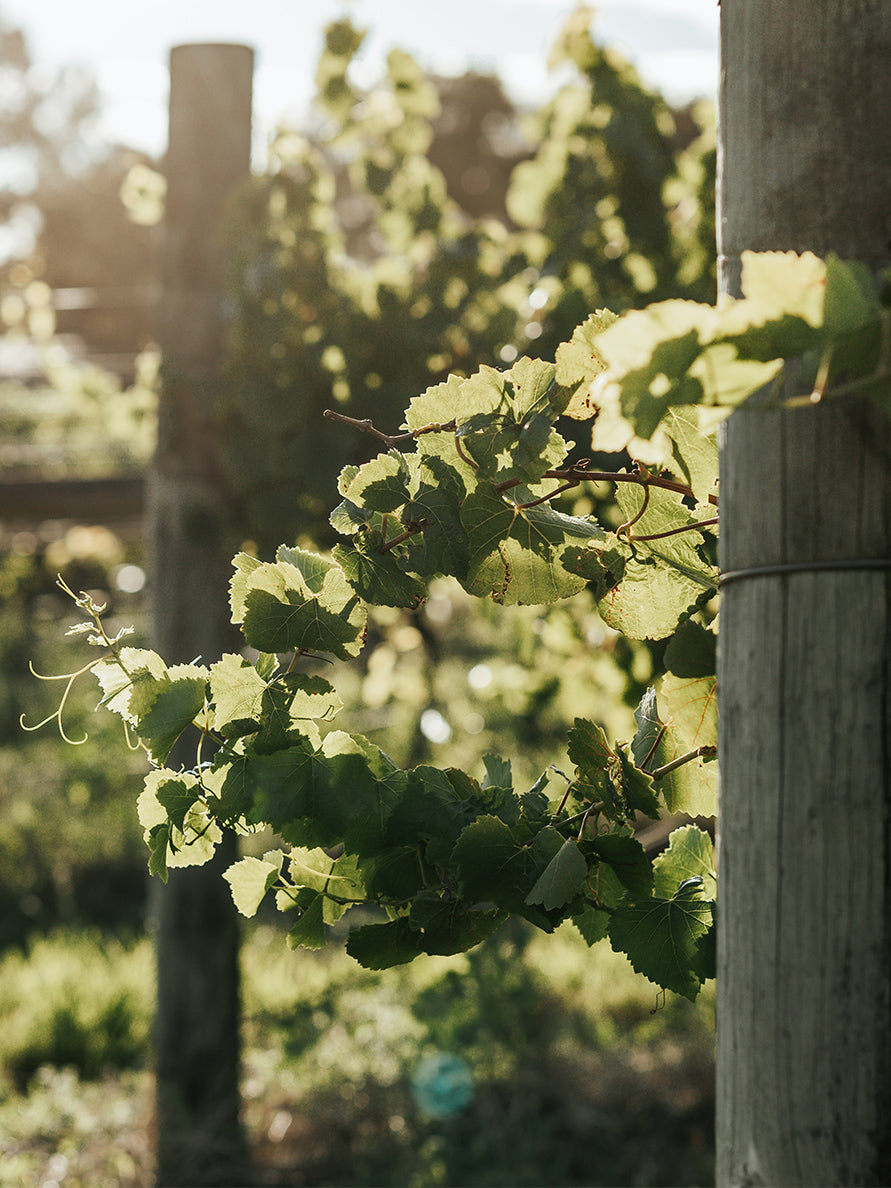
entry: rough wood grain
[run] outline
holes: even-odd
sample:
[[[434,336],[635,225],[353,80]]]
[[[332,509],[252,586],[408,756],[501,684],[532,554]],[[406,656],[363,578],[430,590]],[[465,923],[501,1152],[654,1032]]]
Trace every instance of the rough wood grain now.
[[[200,659],[208,665],[237,646],[228,614],[228,582],[236,544],[229,536],[225,489],[216,466],[215,388],[219,385],[225,328],[223,283],[227,249],[219,231],[225,204],[249,171],[253,53],[246,47],[234,45],[177,46],[171,53],[170,141],[166,164],[168,183],[160,325],[164,359],[157,454],[149,477],[147,499],[154,646],[170,664]],[[243,1178],[245,1144],[239,1121],[239,1031],[238,922],[222,872],[236,857],[234,839],[227,837],[212,864],[173,872],[158,896],[157,1135],[158,1183],[165,1185],[228,1185]],[[169,765],[194,764],[194,741],[190,751],[174,752]]]
[[[722,1185],[877,1185],[891,1183],[891,901],[891,572],[850,569],[742,579],[727,586],[722,599],[719,686],[722,776],[719,825],[718,1182]],[[722,0],[720,244],[724,290],[736,290],[742,250],[807,250],[861,258],[875,268],[891,262],[891,87],[891,7],[879,0],[784,0]],[[781,563],[891,557],[891,421],[868,404],[849,403],[788,412],[748,406],[730,418],[721,447],[721,564],[724,571]]]

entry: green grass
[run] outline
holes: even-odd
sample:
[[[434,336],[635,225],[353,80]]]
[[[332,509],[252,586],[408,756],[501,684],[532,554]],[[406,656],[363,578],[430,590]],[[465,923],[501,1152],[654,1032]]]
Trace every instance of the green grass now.
[[[605,945],[590,951],[570,926],[549,938],[522,927],[508,928],[469,954],[425,960],[382,973],[363,971],[335,945],[319,954],[290,953],[278,931],[261,925],[248,934],[243,948],[245,1037],[243,1107],[258,1170],[258,1184],[448,1185],[705,1184],[711,1179],[712,1001],[705,993],[696,1005],[671,997],[665,1002]],[[57,933],[0,959],[0,1086],[0,1187],[38,1184],[50,1177],[67,1186],[136,1188],[151,1183],[151,1104],[150,1043],[153,961],[149,940],[107,941],[95,933]],[[412,1090],[412,1076],[423,1058],[440,1051],[464,1060],[473,1084],[472,1101],[449,1116],[430,1117]]]

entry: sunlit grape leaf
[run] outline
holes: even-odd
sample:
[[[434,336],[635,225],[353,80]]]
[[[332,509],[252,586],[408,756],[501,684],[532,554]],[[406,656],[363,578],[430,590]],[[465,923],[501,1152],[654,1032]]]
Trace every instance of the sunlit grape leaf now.
[[[501,391],[499,385],[491,385],[489,393],[483,406],[477,406],[472,399],[468,400],[463,392],[465,381],[458,376],[450,375],[447,380],[429,388],[409,402],[405,417],[405,427],[413,432],[434,425],[448,425],[455,420],[460,420],[476,412],[496,411],[500,401]],[[417,440],[425,452],[441,453],[444,443],[450,454],[454,452],[454,430],[446,430],[441,433],[425,434]]]
[[[464,450],[474,460],[480,477],[495,483],[504,483],[515,479],[530,484],[539,481],[548,470],[558,467],[566,456],[567,448],[564,439],[552,428],[550,417],[540,412],[531,412],[519,423],[512,412],[505,415],[477,414],[464,421],[459,428],[458,435]]]
[[[706,433],[701,430],[699,409],[687,407],[670,408],[663,419],[662,427],[671,439],[675,466],[673,468],[679,479],[690,486],[698,502],[705,505],[709,495],[715,493],[718,477],[718,450],[715,432]]]
[[[398,510],[410,499],[413,482],[410,459],[395,449],[377,456],[359,469],[345,493],[348,500],[366,510],[388,513]],[[417,459],[412,456],[411,461],[417,467]]]
[[[827,275],[825,262],[811,252],[762,252],[744,251],[742,255],[741,288],[744,297],[763,322],[793,315],[815,328],[822,325]]]
[[[245,610],[245,598],[247,591],[247,583],[249,576],[262,564],[257,558],[241,551],[233,559],[234,572],[230,580],[230,603],[232,622],[237,624],[243,622]]]
[[[331,720],[342,707],[342,701],[329,682],[320,676],[294,672],[281,676],[266,688],[261,701],[260,729],[252,741],[252,749],[257,753],[270,753],[305,738],[315,739],[316,731],[313,723],[317,720]]]
[[[648,690],[635,714],[638,727],[632,746],[635,762],[653,772],[672,764],[701,746],[712,747],[716,745],[717,716],[714,675],[688,679],[668,674],[661,682],[658,700],[654,689]],[[659,778],[655,785],[670,812],[685,812],[692,816],[713,816],[716,809],[718,765],[714,756],[708,754],[688,760]],[[697,658],[693,650],[691,663],[701,665],[709,663],[705,651]],[[672,710],[678,714],[676,722]]]
[[[292,847],[288,855],[288,877],[292,885],[325,894],[323,917],[325,924],[335,924],[348,909],[352,901],[362,900],[365,894],[364,881],[359,873],[356,856],[347,854],[333,860],[324,849],[316,848]],[[292,892],[284,892],[282,899],[283,910],[290,910]]]
[[[401,917],[388,923],[365,925],[350,932],[347,942],[347,952],[364,968],[374,970],[384,969],[411,961],[423,952],[421,934],[412,928],[407,918]]]
[[[344,854],[333,862],[323,908],[323,918],[325,923],[330,925],[338,922],[353,904],[365,900],[367,895],[364,879],[359,868],[359,859],[354,854]]]
[[[221,831],[200,799],[202,791],[196,776],[190,773],[158,769],[148,774],[137,803],[138,817],[145,831],[145,839],[151,850],[150,872],[160,873],[168,868],[201,865],[210,860],[222,836]],[[159,849],[162,832],[168,849],[162,855]]]
[[[668,848],[656,857],[653,864],[654,894],[658,897],[670,899],[685,880],[695,877],[702,878],[702,891],[705,899],[715,900],[717,891],[717,878],[715,870],[714,846],[708,834],[692,823],[675,829],[670,836]]]
[[[575,839],[568,839],[554,856],[526,897],[526,902],[530,904],[542,904],[546,910],[558,909],[571,900],[583,888],[588,871],[588,865]]]
[[[626,563],[621,582],[606,593],[598,602],[598,612],[608,625],[632,639],[663,639],[672,633],[681,619],[696,609],[709,594],[699,581],[675,569],[660,565],[654,560],[643,562],[633,558]]]
[[[658,694],[659,705],[673,737],[677,739],[679,746],[690,752],[700,746],[717,746],[717,708],[716,679],[713,675],[694,678],[685,678],[669,673],[663,677]]]
[[[145,778],[143,790],[137,800],[137,812],[139,821],[147,832],[160,823],[171,821],[180,832],[184,829],[186,815],[201,793],[197,777],[190,773],[160,768],[148,773]]]
[[[333,556],[340,566],[346,579],[355,591],[364,601],[373,605],[415,609],[425,600],[427,592],[426,584],[417,577],[404,571],[396,554],[392,551],[382,553],[377,550],[367,553],[358,548],[336,545],[333,551]]]
[[[336,569],[330,559],[319,554],[300,548],[281,545],[276,552],[276,561],[289,565],[298,570],[306,586],[316,595],[321,595],[332,571]]]
[[[114,658],[102,659],[93,665],[92,671],[99,683],[104,695],[101,704],[132,724],[135,720],[130,708],[131,697],[135,688],[144,683],[154,688],[155,682],[163,680],[167,672],[167,665],[157,653],[148,650],[125,647],[120,650],[120,662]]]
[[[274,563],[265,563],[252,570],[245,580],[243,632],[248,645],[262,651],[278,653],[299,650],[330,653],[340,658],[357,655],[362,647],[367,612],[335,562],[315,566],[305,565],[306,574],[287,561],[281,560]]]
[[[154,763],[163,765],[179,735],[204,711],[207,685],[208,671],[200,666],[180,665],[168,669],[163,680],[149,679],[135,681],[131,691],[129,710],[134,729]]]
[[[235,654],[228,654],[210,668],[210,697],[214,707],[213,722],[214,729],[230,737],[257,731],[263,696],[268,684],[245,657]]]
[[[749,331],[745,337],[726,342],[719,341],[704,347],[699,357],[690,367],[689,375],[702,385],[701,405],[724,406],[728,412],[778,377],[783,367],[782,360],[773,358],[765,360],[747,358],[743,352],[745,348],[769,355],[773,354],[780,343],[769,340],[764,329],[760,327],[757,332]]]
[[[326,940],[324,922],[324,896],[316,895],[306,907],[302,908],[300,917],[288,932],[287,940],[290,948],[295,949],[299,947],[314,950],[323,948]]]
[[[592,396],[596,402],[598,388],[610,384],[618,384],[622,412],[640,438],[650,438],[669,406],[699,403],[704,396],[701,382],[689,374],[691,366],[700,354],[703,336],[710,334],[716,317],[711,307],[688,301],[672,300],[653,304],[645,310],[628,312],[599,336],[598,347],[608,368],[596,382]]]
[[[589,419],[597,415],[598,407],[592,400],[590,386],[592,381],[605,370],[607,365],[597,344],[597,337],[618,319],[610,310],[597,310],[580,326],[575,329],[570,342],[559,345],[556,354],[556,381],[562,389],[560,393],[562,406],[557,409],[562,415],[579,420]]]
[[[645,508],[643,492],[621,483],[615,498],[630,527],[632,546],[623,563],[619,582],[600,597],[597,609],[608,624],[632,638],[663,639],[674,631],[679,621],[715,592],[718,580],[716,569],[701,558],[695,546],[704,538],[696,528],[697,518],[683,503],[680,494],[651,487]],[[686,529],[676,534],[651,540],[640,540],[643,536],[679,529]]]
[[[561,555],[571,542],[603,539],[604,532],[591,521],[564,515],[546,506],[523,508],[508,504],[494,488],[482,485],[466,499],[460,515],[468,536],[469,552],[467,579],[462,583],[470,593],[507,605],[533,605],[553,602],[579,592],[585,586],[585,578],[571,572],[559,563]]]
[[[713,924],[714,904],[700,899],[698,886],[680,888],[677,895],[669,899],[652,899],[621,906],[611,914],[608,933],[613,950],[625,953],[635,970],[659,986],[694,1000],[701,989],[703,964],[700,944]]]
[[[161,878],[162,882],[166,883],[168,879],[168,872],[167,859],[169,851],[170,826],[165,823],[154,825],[148,832],[146,839],[150,854],[148,868],[150,874]]]
[[[229,882],[233,901],[240,914],[248,918],[253,917],[266,893],[278,880],[284,855],[280,852],[259,859],[255,857],[246,857],[233,864],[223,873],[223,877]]]

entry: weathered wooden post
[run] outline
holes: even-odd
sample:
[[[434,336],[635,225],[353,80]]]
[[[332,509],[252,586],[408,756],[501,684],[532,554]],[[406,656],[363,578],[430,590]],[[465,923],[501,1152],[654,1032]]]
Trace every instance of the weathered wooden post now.
[[[722,597],[719,687],[721,722],[720,872],[718,1013],[718,1183],[727,1186],[888,1185],[891,1178],[891,603],[891,421],[868,402],[853,400],[791,411],[746,405],[729,420],[721,461],[721,568],[738,574]],[[736,290],[743,250],[806,250],[860,259],[874,269],[891,264],[891,6],[880,0],[722,0],[722,65],[719,202],[723,289]]]
[[[200,658],[209,665],[235,643],[229,621],[227,591],[233,547],[227,520],[226,493],[216,465],[217,435],[215,410],[224,348],[223,285],[226,249],[221,233],[222,211],[231,193],[247,177],[250,161],[253,51],[241,45],[185,45],[171,50],[170,131],[166,166],[168,185],[159,326],[164,360],[158,447],[149,482],[148,515],[154,646],[170,664]],[[157,1178],[160,1185],[216,1185],[237,1183],[246,1157],[239,1115],[239,1023],[238,924],[227,886],[219,874],[234,858],[234,838],[228,838],[215,862],[205,867],[174,871],[158,895],[157,1132]],[[194,744],[170,761],[194,763]]]

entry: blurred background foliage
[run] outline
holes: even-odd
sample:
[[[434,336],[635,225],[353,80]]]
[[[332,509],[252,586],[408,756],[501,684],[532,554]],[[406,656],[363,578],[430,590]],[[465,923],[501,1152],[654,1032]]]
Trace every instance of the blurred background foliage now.
[[[395,432],[408,399],[446,375],[548,356],[595,307],[623,310],[669,295],[714,298],[714,125],[704,105],[673,111],[590,33],[591,13],[580,12],[559,35],[551,59],[576,73],[540,112],[518,111],[493,76],[427,77],[408,54],[394,49],[378,84],[358,89],[350,70],[364,35],[346,20],[330,25],[317,67],[318,102],[308,127],[280,129],[264,167],[232,201],[225,232],[232,246],[228,380],[216,396],[234,540],[266,557],[283,541],[327,548],[339,468],[377,453],[374,442],[321,418],[328,406]],[[697,1183],[710,1179],[711,1057],[708,1004],[658,1003],[620,959],[563,930],[551,939],[508,928],[468,955],[375,975],[352,966],[336,947],[322,955],[289,954],[267,921],[245,939],[246,1113],[268,1183],[396,1184]],[[84,662],[63,628],[75,618],[55,576],[109,604],[111,628],[130,622],[145,636],[145,558],[138,524],[110,512],[98,522],[7,514],[0,504],[0,1001],[5,1024],[0,1042],[0,1183],[149,1183],[147,1068],[152,997],[146,860],[133,802],[144,760],[124,747],[114,722],[92,712],[99,695],[82,679],[68,698],[63,727],[84,745],[64,748],[53,731],[22,732],[54,712],[65,682],[37,683],[30,672],[66,673]],[[153,341],[163,166],[119,145],[100,155],[89,138],[96,88],[76,71],[36,82],[21,33],[2,25],[0,200],[8,231],[0,271],[0,405],[3,484],[140,474],[152,452],[159,360]],[[511,758],[520,783],[564,762],[565,729],[577,714],[601,721],[615,738],[632,733],[631,713],[659,660],[659,645],[633,644],[605,628],[586,594],[549,611],[478,604],[444,581],[416,613],[375,610],[364,655],[340,676],[344,728],[365,732],[402,764],[430,761],[476,769],[488,750]],[[410,1078],[422,1056],[438,1051],[458,1053],[473,1075],[474,1109],[430,1119],[412,1097]],[[607,489],[568,499],[567,510],[613,515]]]

